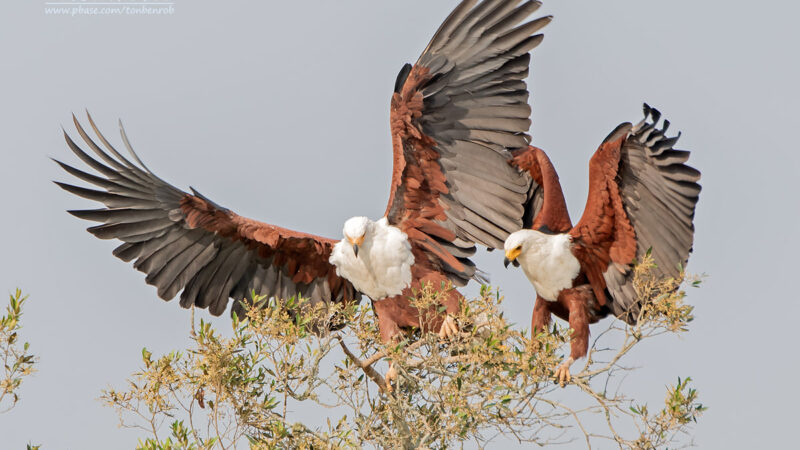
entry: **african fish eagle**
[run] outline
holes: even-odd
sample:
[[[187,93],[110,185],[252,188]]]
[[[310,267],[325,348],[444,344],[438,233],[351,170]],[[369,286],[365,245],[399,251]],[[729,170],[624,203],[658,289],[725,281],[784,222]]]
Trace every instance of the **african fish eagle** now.
[[[588,352],[589,325],[610,314],[634,325],[639,314],[640,304],[633,286],[633,263],[650,251],[656,265],[654,276],[661,278],[676,278],[687,261],[693,245],[695,207],[700,193],[700,172],[685,164],[690,153],[672,148],[680,136],[666,138],[668,120],[659,129],[660,112],[644,104],[645,118],[637,125],[621,124],[608,136],[589,162],[589,193],[583,215],[576,225],[572,226],[557,174],[543,150],[533,147],[516,151],[512,164],[528,172],[534,180],[535,193],[531,199],[531,212],[535,215],[531,227],[511,234],[504,243],[506,268],[510,262],[521,267],[537,293],[532,319],[532,333],[547,331],[552,313],[567,321],[573,330],[570,357],[556,370],[556,377],[562,385],[571,380],[570,365]]]

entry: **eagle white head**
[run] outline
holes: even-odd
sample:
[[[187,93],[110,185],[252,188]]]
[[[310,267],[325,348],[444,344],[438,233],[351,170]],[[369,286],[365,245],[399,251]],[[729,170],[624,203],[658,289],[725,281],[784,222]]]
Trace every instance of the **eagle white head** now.
[[[505,259],[504,263],[506,267],[511,263],[516,267],[521,267],[536,289],[538,294],[549,301],[555,301],[560,291],[571,286],[580,269],[580,264],[571,251],[571,237],[567,234],[549,234],[534,230],[520,230],[510,235],[504,243]]]
[[[343,234],[344,238],[349,244],[353,246],[353,249],[356,256],[358,255],[359,248],[363,243],[368,232],[372,227],[373,222],[366,217],[359,216],[357,217],[352,217],[345,222],[343,229]]]
[[[511,263],[517,268],[520,264],[518,259],[522,253],[526,254],[532,249],[537,249],[546,243],[549,235],[536,230],[524,229],[513,233],[509,235],[504,244],[505,259],[504,263],[506,267]]]

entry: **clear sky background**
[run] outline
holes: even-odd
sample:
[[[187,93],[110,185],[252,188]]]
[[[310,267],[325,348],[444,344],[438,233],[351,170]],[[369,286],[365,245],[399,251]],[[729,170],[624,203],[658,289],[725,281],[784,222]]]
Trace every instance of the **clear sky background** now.
[[[132,447],[139,433],[118,429],[116,415],[97,400],[102,388],[118,384],[138,368],[142,346],[156,353],[186,347],[189,313],[174,303],[161,302],[141,274],[109,254],[118,243],[98,240],[82,230],[89,225],[63,212],[91,205],[58,189],[50,180],[70,180],[48,157],[77,162],[64,145],[60,125],[73,132],[70,114],[88,108],[113,142],[119,142],[115,122],[121,117],[136,150],[152,170],[181,189],[190,185],[242,215],[330,237],[340,237],[343,221],[356,214],[379,218],[386,205],[391,167],[388,103],[397,72],[406,61],[413,63],[456,0],[368,0],[259,2],[175,0],[175,14],[159,17],[69,17],[45,15],[42,0],[4,2],[0,8],[0,193],[4,214],[1,222],[0,292],[20,287],[31,295],[22,333],[40,359],[39,372],[23,384],[21,404],[0,419],[0,448],[22,448],[29,440],[51,449],[98,449]],[[588,159],[604,137],[620,122],[640,120],[642,101],[658,107],[683,135],[678,147],[693,151],[690,163],[703,172],[703,192],[697,209],[695,251],[688,269],[710,275],[703,288],[689,292],[697,314],[689,335],[645,342],[629,362],[643,368],[628,377],[630,392],[653,404],[661,403],[665,385],[691,374],[709,410],[696,428],[696,444],[709,449],[788,448],[795,444],[800,389],[794,378],[800,368],[795,329],[800,304],[793,280],[797,273],[800,157],[798,152],[800,45],[796,26],[800,5],[796,2],[593,0],[547,1],[539,13],[556,16],[532,61],[533,142],[547,151],[559,171],[573,219],[579,218],[586,198]],[[520,271],[503,271],[500,257],[481,251],[477,261],[505,291],[507,313],[528,327],[534,291]],[[580,441],[561,448],[582,448]]]

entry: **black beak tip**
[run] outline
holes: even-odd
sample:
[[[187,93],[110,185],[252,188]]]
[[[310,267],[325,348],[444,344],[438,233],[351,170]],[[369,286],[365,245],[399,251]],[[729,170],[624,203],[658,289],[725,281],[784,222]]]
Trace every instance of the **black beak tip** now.
[[[520,264],[517,259],[515,259],[512,261],[507,258],[504,258],[504,267],[507,269],[509,265],[513,265],[514,267],[518,267],[521,265]]]
[[[359,250],[359,246],[356,244],[354,244],[353,247],[354,254],[357,258],[358,256]]]

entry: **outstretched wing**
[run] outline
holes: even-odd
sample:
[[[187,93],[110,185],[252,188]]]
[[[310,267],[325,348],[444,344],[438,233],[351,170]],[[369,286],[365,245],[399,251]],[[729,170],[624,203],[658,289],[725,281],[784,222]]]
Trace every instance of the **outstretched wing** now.
[[[434,266],[444,271],[455,284],[462,285],[476,275],[476,268],[468,258],[475,253],[475,242],[491,248],[501,247],[508,234],[521,228],[525,204],[531,184],[530,179],[508,164],[511,149],[526,148],[530,139],[526,133],[530,126],[530,109],[526,84],[531,50],[541,42],[543,35],[535,33],[551,21],[549,16],[525,23],[521,23],[541,5],[538,1],[500,0],[465,0],[447,18],[414,66],[407,65],[399,74],[391,104],[391,128],[393,137],[394,167],[389,202],[386,213],[389,223],[399,226],[418,250],[424,252]]]
[[[77,217],[103,223],[87,230],[101,239],[118,239],[124,242],[112,254],[127,262],[135,260],[134,267],[147,274],[146,282],[158,288],[158,296],[169,301],[181,291],[180,304],[184,307],[208,308],[213,315],[222,315],[231,297],[235,300],[232,310],[241,315],[244,306],[241,301],[251,300],[250,293],[284,299],[300,294],[314,302],[348,302],[360,297],[351,284],[338,276],[328,259],[336,241],[277,227],[242,217],[202,196],[193,189],[193,195],[181,191],[154,175],[134,153],[121,127],[123,141],[135,162],[126,159],[100,133],[90,117],[89,121],[104,149],[94,142],[73,116],[74,123],[80,135],[99,160],[88,155],[65,133],[66,141],[74,153],[101,176],[84,172],[61,162],[55,161],[70,174],[102,189],[94,190],[62,183],[56,183],[67,191],[82,197],[103,203],[105,207],[100,209],[68,211]]]
[[[670,122],[665,120],[662,129],[656,128],[661,116],[659,112],[644,104],[645,119],[637,125],[622,124],[604,141],[590,162],[590,193],[583,216],[571,233],[575,244],[574,251],[581,263],[601,303],[605,304],[605,290],[612,296],[612,312],[633,322],[638,314],[637,297],[632,285],[631,263],[651,251],[657,266],[653,275],[660,277],[677,277],[687,261],[692,248],[694,231],[693,218],[700,191],[700,172],[685,164],[690,153],[672,148],[680,136],[667,138],[665,134]]]

